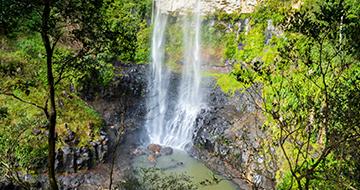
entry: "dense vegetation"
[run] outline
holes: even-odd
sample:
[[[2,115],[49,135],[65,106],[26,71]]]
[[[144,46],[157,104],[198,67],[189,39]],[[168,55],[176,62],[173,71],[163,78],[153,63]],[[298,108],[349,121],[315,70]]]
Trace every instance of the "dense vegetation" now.
[[[240,83],[232,87],[243,89],[249,89],[253,96],[261,95],[261,100],[254,98],[254,101],[267,117],[263,128],[268,133],[268,137],[263,143],[270,147],[278,147],[275,154],[278,163],[277,188],[282,189],[359,189],[359,151],[353,147],[358,147],[360,142],[359,132],[360,128],[358,109],[360,105],[360,62],[359,57],[360,1],[338,1],[334,0],[308,1],[302,1],[300,8],[295,6],[294,1],[284,1],[279,5],[278,1],[269,0],[264,2],[251,16],[250,23],[251,28],[247,34],[243,33],[236,38],[232,37],[231,42],[227,46],[226,55],[234,64],[234,69],[229,77],[236,79]],[[219,83],[227,91],[229,83]],[[241,48],[237,48],[240,43],[245,45]]]
[[[360,111],[360,0],[306,0],[302,1],[284,0],[265,0],[250,14],[217,12],[204,18],[202,45],[207,65],[231,67],[231,73],[209,69],[203,75],[215,77],[219,86],[229,94],[239,91],[253,95],[254,102],[266,117],[263,129],[268,135],[263,141],[263,147],[272,147],[264,151],[264,157],[275,157],[278,169],[276,179],[278,189],[360,189]],[[66,134],[66,125],[79,136],[79,146],[87,146],[90,132],[94,134],[92,138],[98,138],[103,122],[99,114],[83,101],[79,92],[86,82],[105,86],[115,77],[113,62],[134,63],[147,63],[149,58],[151,27],[151,1],[133,0],[107,0],[97,1],[75,0],[69,1],[7,0],[1,2],[5,9],[0,11],[0,175],[24,186],[17,173],[35,175],[43,172],[48,153],[50,162],[54,155],[49,153],[55,148],[48,145]],[[172,71],[177,71],[181,64],[181,26],[174,21],[168,30],[167,62]],[[160,189],[161,183],[154,185],[150,179],[160,177],[156,175],[141,179],[132,179],[121,186],[142,183],[142,189]],[[179,189],[193,189],[192,185],[187,183],[186,175],[175,178],[159,178],[169,184],[179,181],[185,183],[173,183]],[[51,120],[51,111],[55,111],[56,122]],[[56,147],[64,146],[63,141],[57,140]],[[57,134],[51,135],[51,122]],[[48,11],[44,2],[48,2]]]
[[[99,138],[99,131],[103,124],[101,117],[81,99],[79,91],[82,87],[83,82],[89,81],[96,84],[105,85],[113,78],[114,74],[112,63],[115,60],[126,62],[143,61],[146,57],[147,50],[143,50],[147,43],[148,28],[146,22],[149,18],[150,1],[101,1],[91,2],[79,0],[73,1],[21,1],[11,0],[2,2],[1,19],[0,80],[0,149],[0,176],[26,187],[18,174],[37,174],[42,172],[48,153],[49,175],[52,189],[57,189],[54,177],[55,141],[57,149],[64,146],[63,138],[66,134],[67,128],[77,133],[78,146],[88,146],[89,138]]]

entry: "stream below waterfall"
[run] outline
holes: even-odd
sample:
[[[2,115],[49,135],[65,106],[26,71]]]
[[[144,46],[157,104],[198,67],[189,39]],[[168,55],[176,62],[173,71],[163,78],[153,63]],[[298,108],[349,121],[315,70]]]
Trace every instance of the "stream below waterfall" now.
[[[201,162],[192,157],[187,153],[183,151],[174,149],[173,154],[166,156],[162,156],[158,158],[155,165],[148,160],[146,155],[139,156],[134,159],[132,164],[135,169],[144,168],[154,167],[159,169],[165,172],[165,174],[184,174],[192,178],[194,184],[197,185],[199,190],[234,190],[238,189],[236,185],[231,182],[231,181],[220,175],[217,175]],[[202,185],[199,183],[206,181],[206,180],[211,181],[214,176],[219,179],[219,182],[206,185]]]

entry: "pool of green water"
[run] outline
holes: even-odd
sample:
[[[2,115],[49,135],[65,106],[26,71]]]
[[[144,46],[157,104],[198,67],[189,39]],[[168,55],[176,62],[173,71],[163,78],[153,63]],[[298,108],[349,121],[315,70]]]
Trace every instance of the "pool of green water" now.
[[[134,168],[142,168],[155,167],[160,169],[166,173],[171,174],[184,174],[191,177],[193,181],[199,188],[199,190],[234,190],[238,189],[237,186],[230,181],[221,176],[217,175],[203,164],[203,163],[188,155],[186,152],[178,150],[174,150],[173,154],[168,156],[162,156],[157,159],[156,164],[152,163],[148,160],[146,155],[137,157],[133,163]],[[218,180],[218,182],[214,182],[214,175]],[[212,182],[204,184],[205,181]]]

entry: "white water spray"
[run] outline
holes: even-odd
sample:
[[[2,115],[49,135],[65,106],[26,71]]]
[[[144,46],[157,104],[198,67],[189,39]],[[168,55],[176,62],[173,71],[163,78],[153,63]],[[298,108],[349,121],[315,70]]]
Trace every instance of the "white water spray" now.
[[[151,141],[149,142],[174,147],[172,148],[184,149],[186,145],[191,144],[193,129],[196,118],[202,106],[202,94],[200,89],[201,77],[201,57],[200,53],[201,31],[201,11],[200,2],[197,1],[195,8],[190,15],[184,16],[184,63],[182,70],[180,85],[178,87],[178,97],[173,107],[169,106],[171,101],[168,97],[168,86],[174,84],[169,84],[169,74],[164,63],[164,38],[167,18],[159,12],[162,12],[155,7],[154,28],[152,42],[152,64],[151,71],[148,107],[149,110],[146,127]]]

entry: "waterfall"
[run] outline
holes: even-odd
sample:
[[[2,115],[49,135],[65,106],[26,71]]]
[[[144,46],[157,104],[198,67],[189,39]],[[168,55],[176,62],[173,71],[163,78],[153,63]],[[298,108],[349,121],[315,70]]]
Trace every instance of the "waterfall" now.
[[[202,95],[200,86],[201,80],[201,57],[200,53],[201,31],[201,11],[200,2],[197,0],[194,10],[184,17],[183,27],[184,55],[183,54],[184,63],[182,67],[181,78],[180,82],[177,88],[177,97],[174,101],[169,98],[169,87],[176,84],[170,83],[170,73],[166,67],[165,62],[165,34],[167,22],[167,16],[163,13],[155,6],[155,11],[154,26],[152,40],[152,51],[151,74],[149,78],[149,90],[147,108],[148,106],[148,113],[146,127],[151,143],[154,143],[169,146],[180,149],[184,149],[187,145],[191,144],[193,129],[196,118],[202,106]]]
[[[163,14],[157,8],[154,12],[155,17],[153,23],[154,27],[152,36],[151,57],[151,68],[148,80],[149,84],[148,91],[149,91],[147,105],[147,110],[148,110],[146,126],[151,142],[157,143],[161,142],[162,127],[160,127],[165,125],[165,116],[167,109],[167,92],[169,77],[169,72],[165,69],[164,64],[165,48],[164,50],[165,42],[165,31],[167,23],[167,15]]]

